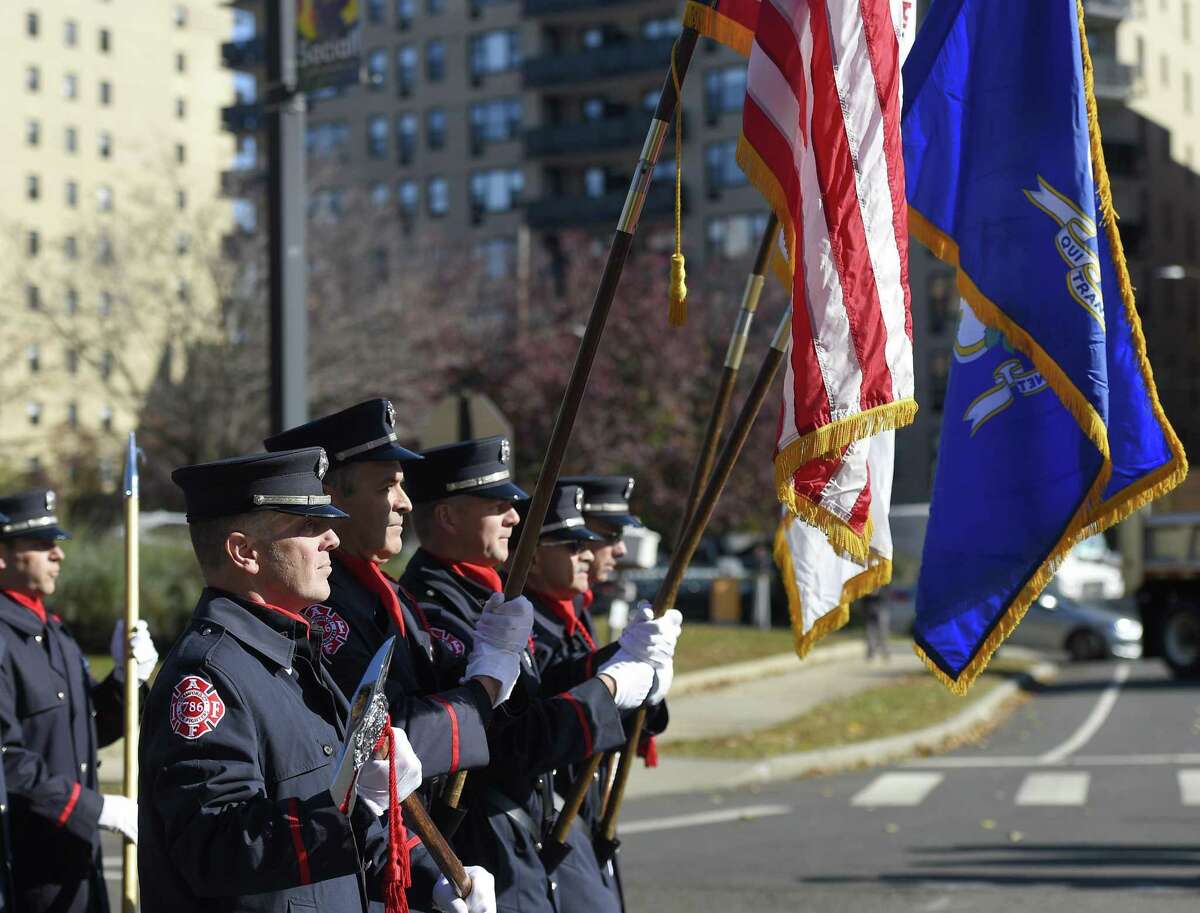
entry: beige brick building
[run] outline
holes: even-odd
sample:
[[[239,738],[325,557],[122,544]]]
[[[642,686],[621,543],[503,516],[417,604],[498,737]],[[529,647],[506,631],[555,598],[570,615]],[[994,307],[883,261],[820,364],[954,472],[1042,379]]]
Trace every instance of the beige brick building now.
[[[232,157],[233,141],[221,130],[220,109],[232,99],[232,78],[221,65],[220,44],[230,33],[231,13],[221,0],[88,0],[11,0],[0,15],[0,159],[6,164],[0,186],[0,416],[0,463],[5,471],[62,471],[62,449],[84,444],[94,463],[70,467],[112,479],[124,433],[133,426],[139,396],[160,360],[162,341],[171,334],[157,305],[170,288],[180,306],[201,310],[216,305],[207,284],[199,280],[213,239],[224,229],[219,175]],[[113,323],[134,321],[140,326],[127,332]]]

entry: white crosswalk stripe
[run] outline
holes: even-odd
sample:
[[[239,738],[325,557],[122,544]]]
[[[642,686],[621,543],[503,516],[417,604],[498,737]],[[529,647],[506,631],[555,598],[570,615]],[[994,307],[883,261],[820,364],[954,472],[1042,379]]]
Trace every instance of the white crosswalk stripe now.
[[[882,774],[852,798],[851,805],[859,807],[903,806],[915,806],[920,804],[945,777],[941,773],[902,773],[894,772]]]
[[[1200,805],[1200,769],[1186,769],[1177,772],[1182,804],[1188,806]]]
[[[1085,772],[1053,773],[1040,772],[1028,774],[1023,781],[1015,799],[1016,805],[1029,806],[1082,806],[1086,801],[1091,774]]]

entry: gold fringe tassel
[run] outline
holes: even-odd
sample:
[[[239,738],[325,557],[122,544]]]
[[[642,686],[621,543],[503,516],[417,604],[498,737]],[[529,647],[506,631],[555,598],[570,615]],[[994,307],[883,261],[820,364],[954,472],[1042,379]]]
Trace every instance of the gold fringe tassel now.
[[[744,26],[730,18],[724,16],[708,5],[689,0],[685,8],[683,19],[683,25],[736,51],[747,58],[750,54],[755,34]]]
[[[1054,575],[1059,565],[1079,541],[1101,532],[1177,486],[1187,476],[1188,464],[1185,452],[1161,406],[1149,361],[1112,202],[1110,183],[1105,165],[1094,88],[1094,70],[1087,42],[1083,4],[1076,0],[1088,117],[1093,174],[1100,210],[1139,367],[1157,421],[1173,455],[1170,461],[1105,501],[1102,497],[1112,472],[1106,429],[1095,412],[1061,370],[1031,338],[982,293],[962,268],[956,243],[910,206],[910,229],[940,259],[957,268],[959,289],[983,322],[1004,331],[1014,345],[1033,361],[1088,437],[1094,441],[1105,462],[1059,542],[1013,600],[966,668],[952,679],[916,643],[913,650],[939,681],[955,694],[964,695]]]
[[[682,250],[682,212],[681,197],[682,175],[682,115],[683,103],[676,59],[677,42],[672,46],[671,59],[671,73],[676,99],[674,124],[675,142],[674,231],[674,251],[671,257],[668,324],[673,327],[683,326],[686,322],[687,310],[686,303],[687,295],[685,259]]]

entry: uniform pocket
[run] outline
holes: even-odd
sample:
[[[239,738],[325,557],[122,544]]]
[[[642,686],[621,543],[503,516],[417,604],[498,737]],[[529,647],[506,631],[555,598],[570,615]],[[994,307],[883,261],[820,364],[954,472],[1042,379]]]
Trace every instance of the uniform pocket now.
[[[318,910],[317,904],[313,901],[289,898],[288,903],[288,913],[311,913]]]

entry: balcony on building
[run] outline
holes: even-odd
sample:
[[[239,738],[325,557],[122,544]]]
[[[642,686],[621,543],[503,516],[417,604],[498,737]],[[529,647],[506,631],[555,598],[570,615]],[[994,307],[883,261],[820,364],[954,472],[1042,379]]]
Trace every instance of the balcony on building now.
[[[227,130],[233,133],[245,133],[257,131],[266,127],[265,112],[263,104],[254,102],[249,103],[241,103],[226,107],[221,110],[222,125]]]
[[[525,134],[525,147],[527,156],[535,158],[587,154],[597,151],[640,147],[645,137],[652,115],[649,111],[635,110],[627,113],[610,116],[594,120],[580,120],[559,124],[548,125],[532,129]],[[685,122],[684,135],[688,135],[687,127]]]
[[[1134,66],[1120,63],[1112,57],[1094,57],[1093,62],[1095,95],[1099,101],[1125,102],[1134,95],[1136,87],[1136,70]]]
[[[621,214],[627,194],[623,192],[610,192],[600,196],[581,195],[548,195],[529,204],[526,211],[527,223],[534,229],[547,230],[615,223]],[[643,220],[660,216],[668,217],[674,212],[674,186],[668,181],[651,185],[642,212]],[[686,212],[687,204],[685,187],[683,197],[683,205]]]
[[[525,17],[538,17],[579,12],[592,14],[597,10],[616,6],[629,5],[636,0],[523,0],[523,13]]]
[[[1084,0],[1084,7],[1087,24],[1106,24],[1114,25],[1129,17],[1132,13],[1132,0]]]
[[[221,45],[222,62],[225,67],[232,70],[250,70],[266,65],[266,42],[262,35],[240,40],[225,42]]]
[[[597,47],[545,55],[526,61],[523,68],[525,82],[528,87],[543,87],[582,83],[594,80],[639,75],[649,72],[665,73],[669,63],[674,36],[651,39],[635,39],[611,42]]]

